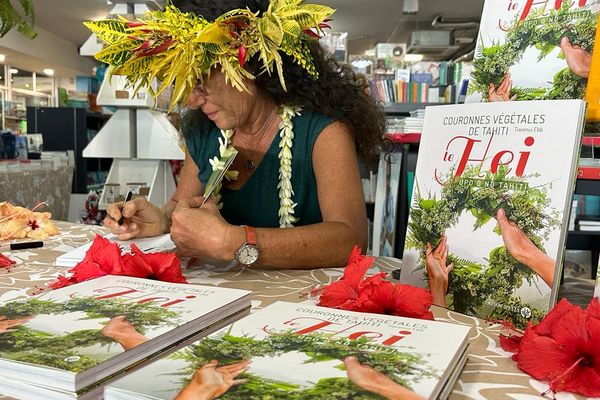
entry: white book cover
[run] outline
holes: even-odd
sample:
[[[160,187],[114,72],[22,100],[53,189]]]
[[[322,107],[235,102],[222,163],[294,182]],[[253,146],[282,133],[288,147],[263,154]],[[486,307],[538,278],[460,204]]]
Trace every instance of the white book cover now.
[[[130,252],[131,246],[134,243],[138,248],[144,252],[163,252],[172,251],[176,247],[171,239],[170,234],[165,234],[153,237],[145,238],[137,238],[123,241],[117,239],[117,235],[109,234],[104,237],[110,241],[118,244],[122,251],[123,252]],[[83,260],[87,251],[89,250],[93,242],[91,242],[76,248],[56,258],[55,265],[61,267],[73,267]]]
[[[391,396],[412,395],[411,399],[426,398],[435,399],[442,390],[466,351],[469,327],[439,322],[331,309],[304,304],[278,302],[236,322],[229,327],[147,366],[106,387],[105,400],[171,399],[185,387],[196,398],[245,399],[381,399],[383,394]],[[192,388],[207,372],[227,373],[222,368],[235,368],[241,364],[240,373],[230,378],[242,380],[228,388],[221,388],[220,395],[208,397],[204,388]],[[216,359],[220,365],[215,369],[206,364]],[[343,362],[351,355],[357,360]],[[188,386],[193,375],[194,382]]]
[[[66,391],[77,392],[169,346],[249,306],[249,292],[233,289],[172,283],[121,276],[106,276],[44,293],[26,300],[10,302],[0,305],[0,321],[4,330],[0,330],[0,375]]]
[[[510,321],[523,328],[529,320],[539,321],[554,303],[558,286],[576,173],[577,152],[579,148],[585,103],[580,100],[483,103],[431,107],[427,108],[416,169],[401,276],[401,282],[424,287],[429,285],[433,292],[444,298],[444,276],[449,277],[444,305],[457,311],[486,319]]]
[[[546,1],[526,0],[485,0],[474,59],[474,67],[469,84],[466,102],[509,100],[584,99],[589,73],[600,4],[599,0],[583,0],[579,1],[567,0]]]
[[[600,272],[599,273],[598,271],[600,271],[600,263],[599,262],[597,274],[596,279],[594,293],[594,297],[599,298],[600,300]]]
[[[397,217],[400,174],[401,174],[401,158],[402,154],[399,152],[393,152],[381,155],[378,168],[377,177],[374,212],[374,220],[372,254],[375,256],[383,256],[394,257],[395,236]]]

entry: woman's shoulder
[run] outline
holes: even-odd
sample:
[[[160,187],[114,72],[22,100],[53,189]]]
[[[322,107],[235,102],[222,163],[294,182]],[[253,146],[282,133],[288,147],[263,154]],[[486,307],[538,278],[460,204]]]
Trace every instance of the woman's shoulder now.
[[[320,134],[322,130],[332,123],[336,121],[335,119],[324,114],[316,111],[308,110],[304,110],[306,111],[301,111],[300,115],[295,117],[294,123],[307,130],[307,131],[316,135]]]

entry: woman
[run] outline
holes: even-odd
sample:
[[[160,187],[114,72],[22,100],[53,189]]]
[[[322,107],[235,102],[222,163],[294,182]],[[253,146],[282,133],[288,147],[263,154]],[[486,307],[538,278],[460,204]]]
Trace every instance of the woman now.
[[[170,232],[179,255],[220,260],[235,260],[245,265],[261,264],[282,268],[312,268],[344,265],[354,244],[367,248],[367,219],[356,155],[357,151],[366,159],[373,159],[382,141],[385,125],[384,114],[366,93],[366,82],[348,67],[339,65],[325,55],[317,40],[309,38],[310,33],[297,32],[294,38],[287,32],[277,54],[268,53],[275,62],[268,63],[263,53],[256,52],[246,59],[256,43],[248,41],[250,26],[254,26],[253,15],[242,18],[226,18],[219,29],[229,35],[227,52],[234,48],[238,54],[201,70],[198,83],[188,96],[189,113],[185,117],[183,129],[187,145],[186,158],[178,186],[171,200],[160,209],[139,197],[127,203],[110,205],[104,224],[123,240]],[[292,1],[234,0],[214,2],[203,0],[181,0],[173,3],[179,10],[204,17],[208,21],[223,20],[223,14],[237,8],[259,13],[256,18],[275,13],[276,17],[261,21],[284,20],[284,11],[304,7]],[[204,188],[211,173],[220,167],[214,157],[223,158],[230,144],[239,152],[230,169],[237,172],[237,179],[224,182],[219,196],[202,205]],[[278,39],[261,40],[263,46],[272,46]],[[163,44],[167,47],[179,42],[170,39]],[[117,223],[122,214],[126,219],[122,226]],[[324,21],[317,20],[314,28],[319,29]],[[183,14],[176,17],[180,21],[190,17]],[[149,54],[137,47],[138,54]],[[196,62],[207,64],[201,56]],[[199,36],[206,37],[207,28]]]

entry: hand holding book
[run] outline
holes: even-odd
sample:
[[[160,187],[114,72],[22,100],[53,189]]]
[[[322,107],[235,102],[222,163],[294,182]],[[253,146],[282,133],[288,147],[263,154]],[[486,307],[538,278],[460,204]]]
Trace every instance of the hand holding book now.
[[[554,276],[555,261],[539,249],[527,236],[519,227],[515,222],[509,220],[506,215],[504,209],[500,208],[496,215],[496,219],[501,232],[504,245],[511,256],[515,258],[517,261],[533,270],[538,275],[551,287],[553,282]]]

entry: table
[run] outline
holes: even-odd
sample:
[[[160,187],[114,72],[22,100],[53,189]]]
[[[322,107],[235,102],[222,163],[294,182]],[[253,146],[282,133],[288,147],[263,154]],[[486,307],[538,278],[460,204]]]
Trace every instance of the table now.
[[[438,307],[432,307],[437,320],[467,325],[471,326],[469,359],[453,390],[450,399],[535,399],[548,388],[546,383],[537,381],[517,369],[515,364],[510,358],[511,354],[504,351],[498,346],[498,335],[504,332],[503,327],[498,324],[492,324],[477,318],[464,315]],[[242,269],[221,266],[204,268],[196,265],[183,271],[190,283],[251,290],[253,309],[262,308],[276,301],[303,302],[301,295],[317,285],[327,284],[336,280],[343,272],[342,268],[320,269],[305,271],[292,270]],[[46,240],[43,248],[8,252],[3,253],[18,262],[10,272],[0,272],[0,301],[10,301],[26,297],[37,290],[35,286],[39,287],[54,279],[64,269],[55,267],[53,263],[57,256],[93,239],[94,235],[108,233],[105,229],[97,226],[79,225],[63,222],[56,222],[62,234]],[[401,260],[383,257],[376,260],[375,266],[380,270],[389,272],[401,266]],[[558,398],[567,400],[583,398],[578,396],[563,393]],[[0,400],[9,399],[0,395]]]
[[[0,201],[8,201],[14,205],[23,206],[30,208],[40,202],[45,201],[49,205],[37,211],[51,211],[53,219],[66,221],[68,217],[68,213],[70,196],[74,171],[73,167],[65,166],[55,170],[47,168],[32,170],[8,171],[0,172]]]

